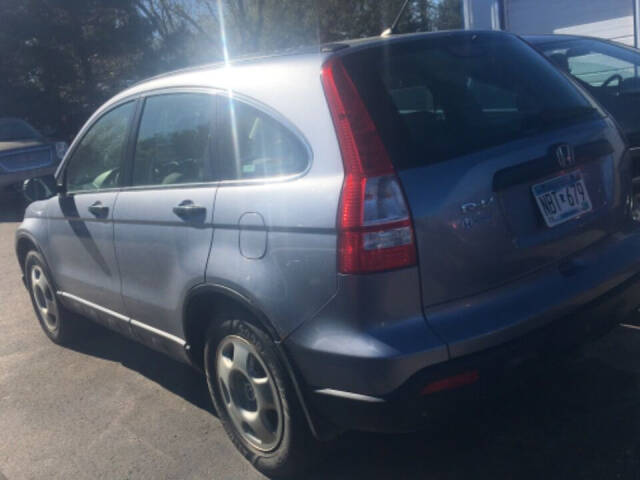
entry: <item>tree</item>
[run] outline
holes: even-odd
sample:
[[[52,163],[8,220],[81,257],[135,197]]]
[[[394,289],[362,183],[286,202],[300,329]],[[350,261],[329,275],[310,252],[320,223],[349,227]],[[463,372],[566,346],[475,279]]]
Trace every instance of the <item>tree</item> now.
[[[26,119],[49,134],[70,139],[96,108],[107,99],[133,82],[158,73],[192,65],[222,60],[226,50],[231,57],[262,54],[303,46],[377,35],[392,24],[404,0],[1,0],[0,60],[0,116],[16,116]],[[411,0],[399,26],[399,33],[462,27],[460,0]]]
[[[135,12],[130,2],[125,0],[5,0],[0,15],[3,19],[3,35],[0,46],[2,58],[10,58],[11,69],[7,72],[5,92],[12,92],[12,96],[2,97],[2,115],[13,115],[25,118],[59,136],[69,138],[92,111],[113,94],[144,73],[151,29]]]
[[[441,0],[437,8],[437,13],[436,26],[438,30],[445,30],[460,29],[464,27],[462,12],[462,5],[461,0]]]
[[[234,0],[196,0],[195,5],[178,2],[173,6],[174,11],[187,20],[197,33],[222,41],[223,31],[225,41],[231,56],[270,52],[289,48],[378,35],[391,24],[402,5],[404,0]],[[431,0],[413,0],[403,18],[401,31],[426,31],[432,28],[434,8]],[[166,5],[167,0],[148,0]]]

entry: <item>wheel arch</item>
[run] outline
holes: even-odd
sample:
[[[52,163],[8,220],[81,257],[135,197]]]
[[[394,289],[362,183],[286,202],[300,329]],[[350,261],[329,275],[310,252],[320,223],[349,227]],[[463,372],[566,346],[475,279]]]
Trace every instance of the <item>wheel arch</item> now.
[[[201,369],[204,352],[204,334],[211,323],[222,319],[220,315],[236,314],[250,317],[266,330],[275,344],[279,346],[279,335],[268,318],[250,299],[233,289],[223,285],[206,283],[195,286],[188,293],[184,301],[182,318],[184,335],[189,349],[189,355],[194,365]]]
[[[34,250],[39,253],[44,260],[44,256],[42,251],[34,237],[30,234],[26,232],[22,231],[17,233],[15,243],[15,248],[16,254],[24,280],[24,269],[26,257],[29,251]]]
[[[198,285],[190,290],[185,299],[183,310],[183,329],[190,361],[197,368],[203,371],[204,349],[204,341],[206,332],[212,322],[223,320],[222,313],[243,315],[245,319],[252,320],[265,330],[272,339],[279,357],[286,369],[292,382],[310,428],[316,438],[330,438],[334,434],[321,432],[318,428],[318,422],[311,414],[301,386],[300,378],[281,343],[279,335],[266,314],[259,309],[249,298],[233,289],[223,285],[206,283]]]

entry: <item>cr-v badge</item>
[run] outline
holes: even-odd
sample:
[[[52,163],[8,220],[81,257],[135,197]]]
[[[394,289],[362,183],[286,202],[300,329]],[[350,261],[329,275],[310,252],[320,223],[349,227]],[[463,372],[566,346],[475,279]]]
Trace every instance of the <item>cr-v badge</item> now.
[[[469,214],[486,208],[491,205],[494,201],[494,197],[492,196],[487,199],[483,199],[478,202],[469,202],[462,205],[461,208],[463,214]]]
[[[471,229],[475,223],[489,220],[492,216],[492,210],[488,208],[494,203],[494,197],[492,196],[487,199],[483,199],[476,202],[469,202],[462,205],[461,210],[464,216],[462,220],[462,224],[465,229]]]

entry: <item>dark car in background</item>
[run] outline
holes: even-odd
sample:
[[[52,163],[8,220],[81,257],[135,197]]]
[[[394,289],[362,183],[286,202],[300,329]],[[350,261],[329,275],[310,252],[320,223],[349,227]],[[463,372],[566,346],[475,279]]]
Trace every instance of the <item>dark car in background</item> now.
[[[627,138],[634,161],[634,182],[636,193],[640,192],[640,79],[639,75],[640,61],[640,50],[607,40],[581,36],[557,35],[536,35],[523,38],[545,55],[559,68],[570,75],[609,111],[622,128]]]
[[[15,118],[0,118],[0,193],[6,190],[20,191],[23,181],[30,178],[52,176],[67,150],[66,142],[53,141],[45,137],[33,127],[23,120]]]

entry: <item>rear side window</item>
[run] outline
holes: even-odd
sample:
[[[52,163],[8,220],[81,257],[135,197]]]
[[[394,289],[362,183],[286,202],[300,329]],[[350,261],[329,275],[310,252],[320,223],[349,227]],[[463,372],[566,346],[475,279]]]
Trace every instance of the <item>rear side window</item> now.
[[[212,131],[216,113],[215,96],[206,94],[180,93],[153,96],[146,98],[136,142],[133,169],[133,186],[160,185],[169,185],[204,182],[210,178],[210,158],[212,141]]]
[[[541,50],[559,67],[593,87],[601,87],[608,81],[615,89],[614,93],[618,93],[619,88],[630,80],[638,78],[638,67],[640,63],[640,57],[636,50],[630,50],[625,47],[614,45],[601,41],[586,39],[572,39],[562,41],[546,43],[536,46]],[[619,85],[621,81],[623,85]]]
[[[633,64],[616,58],[597,53],[593,53],[580,56],[572,57],[568,59],[569,70],[577,77],[594,86],[602,86],[603,83],[614,75],[620,75],[623,79],[633,77],[635,69]]]
[[[267,114],[241,101],[225,98],[220,98],[219,110],[220,114],[220,121],[217,132],[217,137],[219,149],[214,168],[215,177],[220,180],[234,180],[282,177],[299,173],[305,170],[309,161],[307,150],[301,140],[285,126]]]
[[[539,54],[519,39],[505,34],[475,33],[437,36],[416,40],[390,43],[346,55],[343,61],[362,96],[398,169],[410,168],[441,161],[483,150],[600,114],[583,95]]]

